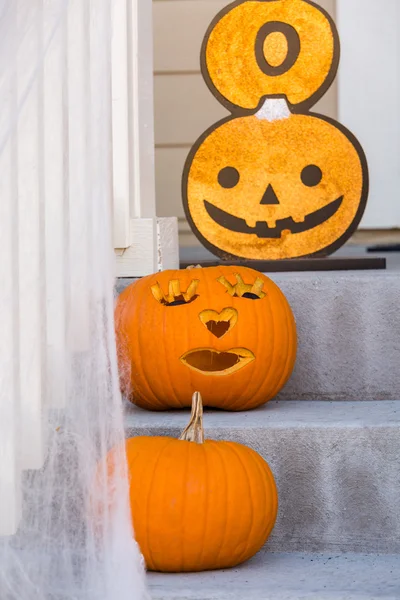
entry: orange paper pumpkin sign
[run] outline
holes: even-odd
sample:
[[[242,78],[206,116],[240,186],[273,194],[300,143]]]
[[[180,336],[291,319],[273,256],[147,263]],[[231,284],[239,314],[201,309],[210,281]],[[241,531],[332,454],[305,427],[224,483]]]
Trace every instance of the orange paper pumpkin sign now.
[[[117,344],[122,391],[133,403],[150,410],[189,407],[191,396],[195,390],[201,391],[206,406],[232,410],[245,410],[259,406],[275,396],[288,380],[294,367],[296,352],[296,326],[290,306],[281,290],[265,275],[244,267],[212,267],[179,271],[167,271],[142,278],[124,290],[118,299],[115,316]]]
[[[203,244],[216,254],[255,259],[283,259],[329,253],[341,246],[354,232],[363,214],[366,205],[368,175],[363,152],[357,141],[347,130],[330,120],[319,116],[293,114],[284,119],[269,121],[254,115],[226,120],[207,131],[192,149],[183,181],[183,195],[186,214],[192,228]]]
[[[335,77],[339,59],[339,41],[334,24],[326,12],[309,0],[247,0],[229,5],[212,22],[204,40],[202,51],[202,73],[209,87],[218,100],[232,111],[233,115],[216,124],[203,134],[191,150],[184,168],[182,183],[183,205],[191,228],[202,243],[221,258],[284,259],[327,255],[342,246],[355,231],[364,213],[368,195],[368,168],[363,150],[356,138],[343,126],[331,119],[307,111],[328,89]]]
[[[168,437],[137,437],[126,440],[126,452],[130,484],[130,503],[135,536],[149,570],[165,572],[194,572],[234,567],[252,557],[266,542],[276,521],[278,506],[278,495],[274,477],[268,464],[257,452],[241,444],[225,441],[204,440],[201,399],[200,394],[194,394],[191,422],[179,439]],[[100,464],[95,483],[104,490],[104,470],[107,477],[113,477],[120,452],[118,447],[107,455],[107,470]],[[109,504],[112,512],[116,500],[112,495]],[[105,510],[101,503],[97,510]]]
[[[330,16],[319,6],[308,0],[251,0],[236,2],[225,7],[213,20],[207,32],[203,43],[201,65],[204,79],[217,99],[230,110],[235,111],[236,107],[244,109],[256,109],[264,97],[285,96],[290,104],[303,111],[315,104],[325,93],[335,78],[339,60],[339,41],[336,28]]]

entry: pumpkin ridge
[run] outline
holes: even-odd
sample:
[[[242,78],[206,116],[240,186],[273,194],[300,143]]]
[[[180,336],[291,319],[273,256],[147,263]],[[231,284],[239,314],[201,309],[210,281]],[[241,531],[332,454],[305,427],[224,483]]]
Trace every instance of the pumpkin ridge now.
[[[216,556],[215,563],[219,565],[220,556],[222,551],[224,547],[225,539],[228,528],[228,515],[230,503],[229,498],[229,490],[228,492],[229,485],[227,473],[226,465],[225,461],[223,457],[223,452],[221,446],[217,444],[213,443],[212,446],[216,451],[220,459],[222,466],[222,471],[224,475],[225,491],[227,509],[224,513],[224,523],[223,532],[221,538],[219,549]]]
[[[207,527],[209,507],[208,494],[207,495],[209,481],[208,472],[207,449],[203,444],[203,453],[205,465],[205,471],[204,469],[205,477],[205,487],[206,493],[204,494],[205,498],[205,506],[204,517],[203,530],[202,541],[200,545],[199,564],[202,565],[203,563],[203,556],[205,547],[207,531]]]
[[[279,380],[278,378],[276,382],[275,380],[275,385],[272,389],[273,391],[273,395],[271,391],[271,395],[275,396],[276,394],[276,390],[279,389],[278,384],[281,380],[282,378],[282,371],[279,375]],[[275,314],[272,315],[272,319],[273,327],[272,325],[273,333],[275,330]],[[287,324],[287,320],[286,311],[283,311],[285,323]],[[284,374],[287,364],[287,358],[285,355],[285,368],[283,371]],[[280,300],[278,304],[281,304]]]
[[[208,298],[212,298],[213,296],[213,292],[211,282],[211,280],[214,286],[216,277],[210,278],[210,280],[206,277],[204,277],[204,281],[203,285],[205,288],[205,292]],[[210,378],[209,385],[210,386],[211,379]],[[206,402],[206,406],[208,403],[208,399]]]
[[[271,342],[272,347],[271,360],[268,369],[267,373],[267,377],[269,377],[271,372],[272,367],[275,361],[275,349],[276,345],[275,342],[276,338],[275,323],[275,317],[274,312],[272,309],[270,295],[268,298],[268,304],[270,312],[271,318],[272,344]]]
[[[151,521],[149,517],[150,511],[150,503],[152,499],[152,492],[154,487],[155,475],[158,466],[161,460],[162,454],[166,448],[176,441],[175,439],[171,438],[167,438],[168,442],[163,446],[159,450],[158,455],[155,461],[152,474],[150,487],[148,493],[148,497],[146,505],[146,516],[150,523]],[[151,549],[151,544],[149,543],[150,535],[149,530],[149,526],[146,526],[146,543],[147,549],[149,556],[151,565],[153,568],[157,566],[156,565],[153,559]]]
[[[138,330],[138,334],[136,342],[138,348],[138,352],[134,353],[138,357],[140,369],[145,374],[145,380],[147,388],[149,389],[153,397],[153,400],[160,408],[162,411],[165,407],[163,403],[157,396],[155,392],[151,383],[151,377],[149,378],[146,371],[146,360],[142,358],[142,352],[139,351],[140,347],[143,347],[142,333],[142,329],[139,325]],[[146,307],[146,303],[142,297],[145,296],[145,290],[144,288],[139,296],[141,308]],[[143,321],[143,317],[140,310],[139,323]],[[149,283],[151,283],[152,278],[149,278]],[[132,387],[134,382],[131,382]],[[143,278],[141,281],[143,282]]]
[[[290,363],[291,355],[289,345],[289,338],[291,332],[287,331],[286,340],[285,364],[285,367],[281,376],[279,383],[282,387],[286,384],[288,373],[288,368]],[[290,315],[288,313],[286,302],[284,302],[282,297],[281,302],[282,305],[283,303],[286,320],[289,326]]]
[[[254,314],[254,321],[255,319],[254,328],[254,333],[256,340],[255,344],[255,348],[257,348],[257,355],[258,353],[258,349],[260,341],[260,337],[258,325],[256,316]],[[257,394],[259,390],[255,389],[256,385],[250,385],[257,381],[257,377],[255,377],[251,380],[251,384],[247,384],[246,390],[248,390],[251,386],[254,391],[253,393],[249,393],[249,397],[254,397],[254,394]],[[260,371],[261,369],[261,365],[257,363],[257,370]],[[266,293],[265,298],[268,294]],[[257,362],[260,363],[260,361]]]
[[[164,383],[167,379],[169,387],[172,391],[172,396],[175,402],[177,402],[179,407],[181,408],[184,406],[178,400],[174,383],[175,383],[174,377],[171,377],[171,371],[169,363],[168,356],[167,355],[170,349],[165,342],[166,338],[166,319],[167,315],[164,311],[163,317],[162,328],[162,336],[160,341],[162,345],[163,349],[164,359],[164,363],[166,367],[167,374],[167,378],[164,378]],[[168,346],[169,344],[174,345],[174,338],[172,337],[171,341],[168,342]],[[172,347],[171,351],[174,349]]]
[[[289,359],[291,359],[291,355],[290,352],[287,352],[289,344],[289,336],[291,332],[287,331],[286,341],[285,364],[284,368],[281,373],[278,382],[273,391],[273,396],[275,396],[280,389],[282,389],[291,373],[292,372],[288,373],[288,369]],[[288,304],[285,298],[280,298],[280,304],[282,305],[285,316],[285,322],[289,325],[289,317],[288,313],[289,313],[287,305]]]
[[[270,361],[266,372],[264,377],[264,381],[268,379],[270,374],[271,369],[274,359],[275,340],[274,323],[274,314],[271,305],[270,296],[267,292],[266,297],[268,304],[268,309],[270,317],[272,324],[271,331],[272,329],[272,341],[271,343],[272,347],[272,351]],[[245,410],[253,404],[251,399],[239,410]],[[240,398],[232,405],[231,410],[237,410],[236,408],[240,399]],[[258,328],[256,325],[255,329],[257,342],[258,342],[259,336]],[[250,384],[248,384],[245,389],[247,391]],[[255,390],[255,394],[257,394],[259,390]],[[254,377],[254,380],[257,380],[257,377]],[[261,366],[259,363],[259,367],[261,370]]]
[[[182,521],[183,525],[180,529],[180,537],[181,567],[181,571],[185,571],[185,518],[187,510],[186,493],[185,485],[182,486],[181,496],[182,504],[181,502],[182,510]],[[183,472],[183,482],[186,482],[188,478],[188,465],[190,461],[191,444],[186,448],[185,455],[185,462]]]
[[[241,466],[246,478],[249,490],[250,503],[251,511],[251,516],[249,532],[246,545],[245,544],[245,549],[242,553],[242,555],[247,556],[248,551],[249,547],[249,539],[252,533],[255,521],[254,516],[254,504],[252,492],[252,487],[249,476],[247,468],[244,464],[242,459],[238,452],[236,451],[235,444],[231,442],[227,446],[233,454],[237,457],[238,461]],[[236,563],[237,564],[242,561],[237,560]]]
[[[256,465],[257,470],[260,474],[260,478],[263,482],[264,496],[266,501],[268,497],[272,498],[273,504],[273,512],[274,516],[272,521],[266,522],[263,545],[268,538],[275,524],[277,516],[279,502],[277,501],[278,497],[278,492],[272,472],[267,462],[263,458],[262,456],[255,452],[250,452],[249,454]]]

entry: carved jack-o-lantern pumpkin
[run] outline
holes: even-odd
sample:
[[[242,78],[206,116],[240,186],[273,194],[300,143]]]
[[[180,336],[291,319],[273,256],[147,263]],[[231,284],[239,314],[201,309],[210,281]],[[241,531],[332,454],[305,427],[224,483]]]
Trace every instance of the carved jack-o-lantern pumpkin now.
[[[358,226],[365,209],[368,192],[368,168],[362,148],[353,135],[334,120],[306,112],[328,89],[335,77],[339,59],[339,39],[333,22],[322,9],[309,0],[247,0],[233,3],[220,12],[211,24],[204,41],[202,51],[202,71],[206,82],[217,99],[235,114],[216,124],[199,138],[190,152],[183,173],[183,202],[187,218],[194,232],[204,245],[223,258],[236,257],[250,259],[285,259],[328,254],[343,245]]]
[[[124,290],[118,299],[116,310],[116,333],[122,391],[134,403],[149,410],[162,410],[189,406],[192,393],[197,390],[201,392],[206,406],[235,410],[250,409],[264,403],[276,395],[289,378],[294,366],[296,351],[296,326],[290,306],[280,289],[266,276],[244,267],[213,267],[180,271],[167,271],[142,278]]]
[[[184,200],[187,216],[194,230],[203,243],[216,253],[255,259],[279,259],[313,255],[332,251],[344,243],[356,228],[364,211],[367,191],[367,176],[360,146],[350,133],[323,118],[309,115],[291,115],[287,118],[272,121],[254,116],[231,119],[205,134],[192,151],[189,170],[184,181]]]

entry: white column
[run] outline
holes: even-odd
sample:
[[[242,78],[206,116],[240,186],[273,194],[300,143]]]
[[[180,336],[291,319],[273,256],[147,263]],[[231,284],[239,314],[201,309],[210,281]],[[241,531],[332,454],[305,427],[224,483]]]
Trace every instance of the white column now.
[[[15,533],[20,519],[21,504],[20,491],[20,462],[19,457],[20,425],[19,367],[18,340],[19,311],[18,298],[18,242],[17,197],[16,148],[14,140],[0,156],[0,237],[1,241],[0,274],[0,420],[0,535],[11,535]],[[3,109],[11,116],[11,106],[3,104]]]
[[[337,0],[337,20],[341,43],[341,59],[338,80],[339,108],[339,120],[357,136],[366,154],[370,172],[370,194],[365,215],[361,223],[361,228],[391,228],[400,227],[400,203],[398,199],[398,192],[400,185],[400,46],[399,30],[400,26],[400,0]]]
[[[21,498],[19,449],[20,431],[19,358],[19,315],[18,238],[18,219],[17,156],[16,135],[9,136],[10,132],[7,128],[7,122],[11,125],[17,118],[17,101],[15,64],[6,65],[4,60],[9,58],[4,55],[0,57],[0,68],[4,75],[0,96],[2,107],[0,149],[0,236],[1,243],[0,264],[0,440],[0,536],[15,534],[19,523],[21,514]],[[8,37],[8,48],[12,49],[16,39],[16,5],[10,7]],[[10,56],[16,55],[10,51]]]
[[[67,91],[64,82],[64,77],[66,70],[67,26],[64,19],[47,55],[44,64],[44,112],[45,116],[44,131],[44,183],[45,205],[45,256],[47,305],[46,310],[47,347],[46,358],[46,380],[48,405],[52,407],[65,407],[66,383],[66,289],[67,267],[66,256],[68,225],[68,163],[65,159],[68,155],[68,141],[67,128],[68,124],[66,98]]]
[[[21,422],[21,468],[26,469],[40,469],[44,461],[44,448],[43,405],[45,393],[44,379],[46,331],[44,306],[45,298],[44,248],[43,147],[43,82],[39,59],[43,53],[43,9],[42,0],[34,0],[29,33],[25,34],[29,43],[22,43],[17,56],[17,85],[19,106],[22,106],[18,119],[17,133],[18,145],[17,159],[18,177],[19,234],[19,351]],[[17,28],[23,33],[26,28],[26,13],[23,1],[18,0],[18,15]],[[30,75],[28,67],[31,63],[39,65],[39,71],[30,83]]]
[[[70,0],[68,12],[67,35],[67,88],[69,113],[68,114],[68,155],[69,185],[68,194],[70,199],[69,206],[69,221],[68,240],[70,261],[75,267],[70,274],[69,305],[68,309],[73,318],[69,320],[69,329],[67,333],[69,347],[77,352],[82,352],[88,349],[90,336],[89,291],[88,287],[89,251],[89,239],[90,231],[88,224],[90,185],[89,157],[90,117],[91,104],[90,99],[90,3],[82,0]]]
[[[114,0],[113,5],[112,67],[112,104],[113,136],[114,150],[113,155],[114,191],[114,248],[128,248],[130,244],[130,202],[131,198],[130,185],[129,124],[129,113],[130,75],[128,60],[129,51],[128,22],[128,0]]]
[[[161,269],[178,267],[178,237],[177,218],[157,219],[155,197],[153,69],[152,0],[125,0],[117,0],[114,18],[113,68],[114,98],[116,94],[115,87],[119,81],[119,88],[123,92],[123,83],[121,74],[126,62],[121,58],[125,47],[121,41],[127,33],[127,43],[128,57],[127,63],[129,154],[129,212],[130,216],[129,237],[129,246],[123,247],[116,246],[117,262],[117,275],[121,277],[143,276]],[[120,134],[121,116],[115,117],[116,106],[114,101],[114,190],[115,198],[114,219],[117,224],[121,214],[126,214],[126,201],[119,200],[116,193],[119,189],[126,188],[126,173],[117,157],[125,160],[125,141]],[[128,32],[122,16],[127,5]],[[123,237],[123,228],[119,228],[121,234],[118,239]],[[124,112],[125,106],[120,102],[120,107]],[[115,168],[116,161],[119,167]]]

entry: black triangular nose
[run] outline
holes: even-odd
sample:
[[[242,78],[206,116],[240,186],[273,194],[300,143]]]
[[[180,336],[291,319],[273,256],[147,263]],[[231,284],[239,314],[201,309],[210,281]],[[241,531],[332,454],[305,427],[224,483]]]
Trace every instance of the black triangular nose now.
[[[260,204],[265,205],[276,205],[280,204],[280,203],[276,194],[271,184],[269,184],[261,200]]]

